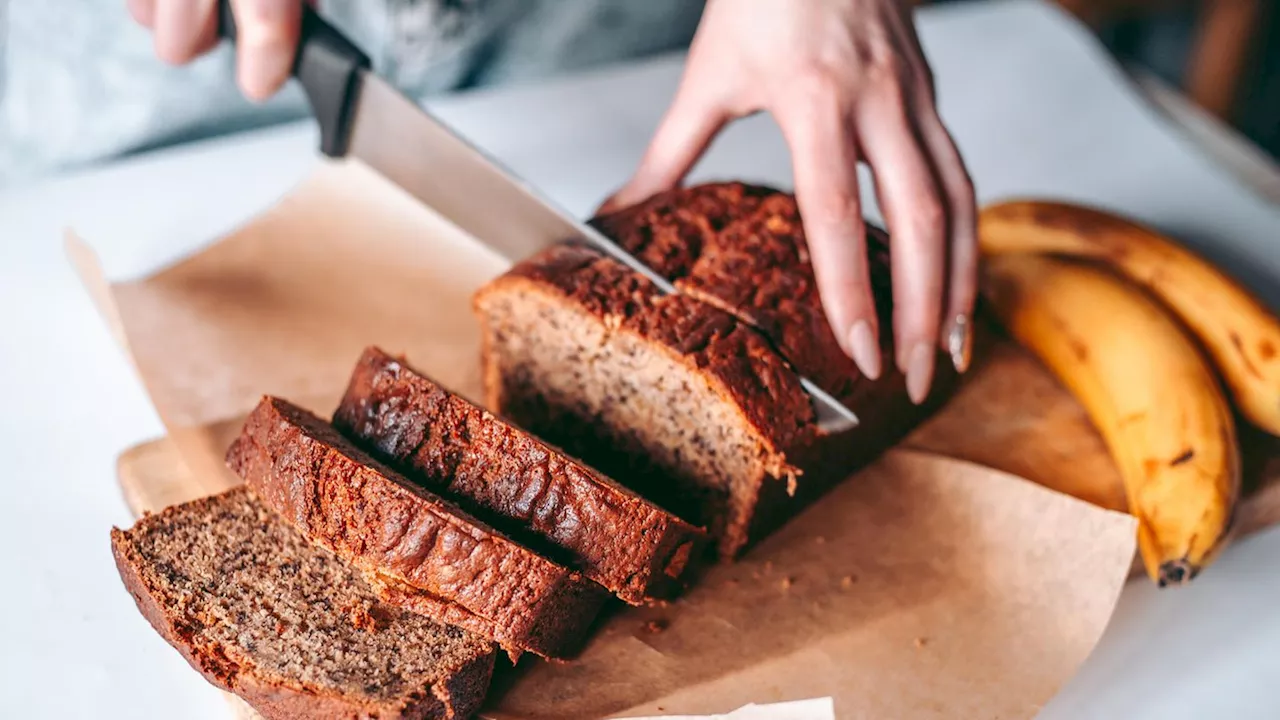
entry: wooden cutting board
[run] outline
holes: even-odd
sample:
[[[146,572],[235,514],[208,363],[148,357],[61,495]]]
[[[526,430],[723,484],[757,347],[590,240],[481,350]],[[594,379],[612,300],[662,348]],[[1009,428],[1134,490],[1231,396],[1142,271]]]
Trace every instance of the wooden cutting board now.
[[[906,446],[971,461],[1008,472],[1111,509],[1124,510],[1125,502],[1120,479],[1102,441],[1092,427],[1082,408],[1035,359],[1005,340],[996,339],[989,345],[955,397],[937,414],[903,442]],[[118,458],[118,478],[125,498],[135,516],[199,497],[204,492],[186,468],[173,443],[160,438],[128,449]],[[1237,537],[1280,522],[1280,441],[1243,427],[1241,441],[1245,451],[1245,494],[1236,517]],[[239,418],[212,427],[220,444],[228,446],[240,427]],[[228,694],[236,718],[256,720],[259,716],[240,700]]]

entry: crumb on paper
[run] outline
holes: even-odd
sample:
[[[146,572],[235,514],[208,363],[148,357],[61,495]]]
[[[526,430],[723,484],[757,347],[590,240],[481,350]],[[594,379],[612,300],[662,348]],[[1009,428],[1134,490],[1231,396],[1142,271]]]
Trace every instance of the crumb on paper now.
[[[927,645],[928,639],[924,637],[916,637],[913,642],[914,646],[918,649],[922,649]]]
[[[644,624],[643,629],[647,634],[657,634],[665,631],[668,627],[668,621],[661,618],[650,620]]]
[[[847,589],[853,586],[856,581],[856,577],[852,575],[846,575],[841,578],[840,583],[841,588]]]
[[[687,567],[691,557],[693,546],[693,541],[686,541],[680,545],[668,560],[664,569],[665,574],[674,579],[680,577]]]
[[[783,578],[780,582],[780,586],[783,591],[787,591],[791,588],[795,581],[793,577],[788,576]]]
[[[815,544],[821,545],[825,544],[826,540],[825,536],[819,535],[815,537]]]

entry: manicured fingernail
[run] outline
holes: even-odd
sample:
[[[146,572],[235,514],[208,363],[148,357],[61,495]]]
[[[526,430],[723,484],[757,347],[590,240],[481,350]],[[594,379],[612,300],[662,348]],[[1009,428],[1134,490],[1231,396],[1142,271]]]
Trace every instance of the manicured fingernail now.
[[[915,345],[910,352],[905,370],[908,395],[915,404],[921,404],[927,396],[932,379],[936,355],[932,343],[920,342]]]
[[[870,324],[865,320],[859,320],[852,327],[849,338],[849,346],[852,358],[865,376],[873,380],[878,379],[882,370],[880,349],[871,330]]]
[[[948,335],[947,342],[948,351],[953,365],[958,372],[963,373],[969,368],[971,357],[972,332],[968,316],[961,314],[955,317]]]

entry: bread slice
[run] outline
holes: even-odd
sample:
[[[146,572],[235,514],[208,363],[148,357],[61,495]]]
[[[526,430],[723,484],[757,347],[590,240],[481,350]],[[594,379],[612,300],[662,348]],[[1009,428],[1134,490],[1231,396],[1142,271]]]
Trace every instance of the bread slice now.
[[[562,245],[527,261],[488,286],[477,298],[484,328],[484,371],[489,402],[516,421],[614,477],[626,479],[637,491],[693,522],[707,525],[724,552],[732,553],[746,543],[746,530],[764,483],[784,482],[798,473],[785,451],[812,430],[813,411],[796,377],[760,334],[724,312],[684,296],[660,296],[656,288],[618,263],[584,247]]]
[[[228,451],[228,464],[267,505],[281,514],[308,538],[359,568],[385,601],[492,638],[514,655],[525,649],[547,657],[563,657],[575,651],[608,593],[602,587],[516,542],[452,504],[371,458],[320,418],[279,398],[265,397],[248,418],[242,432]]]
[[[597,472],[443,388],[401,360],[371,346],[361,356],[334,419],[335,427],[377,458],[404,472],[408,478],[460,503],[463,507],[552,557],[559,558],[630,603],[639,605],[646,597],[669,597],[677,588],[705,544],[705,533]]]
[[[184,504],[144,518],[127,531],[112,529],[112,548],[121,577],[145,618],[212,684],[237,694],[265,718],[465,718],[477,711],[487,690],[496,657],[493,645],[479,636],[379,602],[371,588],[333,554],[314,546],[243,487]]]
[[[731,183],[677,190],[592,222],[678,286],[678,296],[663,296],[645,278],[590,247],[566,245],[551,249],[519,264],[477,292],[474,305],[483,330],[483,367],[487,405],[689,520],[709,527],[723,556],[732,557],[898,440],[934,406],[913,407],[893,363],[889,332],[883,332],[885,377],[870,382],[842,352],[822,313],[794,197],[768,189]],[[834,436],[820,432],[795,367],[852,406],[863,421],[856,429]],[[888,259],[878,230],[870,238],[872,274],[884,328],[892,327]],[[934,402],[944,397],[951,381],[941,361]]]

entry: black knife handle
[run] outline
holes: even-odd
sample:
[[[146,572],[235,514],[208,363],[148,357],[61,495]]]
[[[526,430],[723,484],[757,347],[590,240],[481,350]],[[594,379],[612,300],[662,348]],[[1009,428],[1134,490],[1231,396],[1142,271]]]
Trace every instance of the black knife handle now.
[[[298,0],[302,5],[302,18],[298,44],[291,73],[302,85],[320,129],[322,153],[331,157],[343,157],[348,148],[356,103],[360,91],[361,71],[371,67],[370,58],[337,29],[325,21],[308,3]],[[219,36],[236,42],[236,23],[230,0],[219,0]]]

